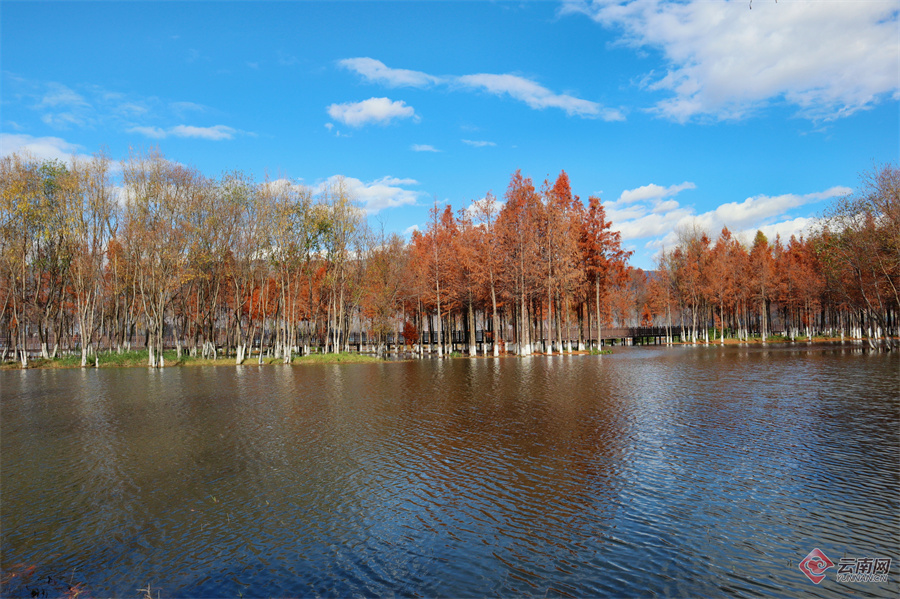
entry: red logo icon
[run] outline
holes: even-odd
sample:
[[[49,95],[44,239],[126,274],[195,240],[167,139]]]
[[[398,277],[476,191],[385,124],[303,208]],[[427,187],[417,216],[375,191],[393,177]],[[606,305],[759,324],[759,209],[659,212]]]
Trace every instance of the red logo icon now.
[[[836,566],[819,548],[814,548],[799,564],[799,569],[815,584],[819,584],[825,577],[825,571],[829,568]]]

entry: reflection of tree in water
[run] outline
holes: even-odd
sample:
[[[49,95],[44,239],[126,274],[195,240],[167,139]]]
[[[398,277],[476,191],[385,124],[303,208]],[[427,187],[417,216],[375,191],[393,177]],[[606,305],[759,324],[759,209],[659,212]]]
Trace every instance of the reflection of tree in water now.
[[[597,398],[598,392],[609,385],[608,377],[589,357],[573,379],[572,358],[559,365],[546,360],[485,360],[396,365],[382,385],[395,390],[399,401],[382,404],[393,413],[382,420],[401,423],[395,428],[376,428],[390,438],[392,469],[404,479],[390,481],[398,486],[399,509],[392,515],[405,522],[406,533],[428,554],[458,560],[490,580],[497,580],[496,567],[513,578],[549,580],[569,560],[578,563],[602,541],[597,534],[618,509],[622,453],[628,436],[613,395]],[[579,380],[579,389],[572,389],[575,378]],[[454,554],[465,546],[466,555]]]

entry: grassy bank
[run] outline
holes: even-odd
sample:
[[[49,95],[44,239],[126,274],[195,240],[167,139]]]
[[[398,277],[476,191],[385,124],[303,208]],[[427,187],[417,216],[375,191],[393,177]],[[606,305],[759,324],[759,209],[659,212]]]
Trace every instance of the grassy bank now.
[[[316,354],[294,357],[291,364],[295,365],[312,364],[362,363],[381,362],[380,358],[372,355],[349,353],[338,353],[336,354]],[[145,350],[135,351],[104,353],[99,354],[99,368],[148,367],[148,352]],[[164,354],[165,367],[184,366],[235,366],[235,358],[223,357],[214,360],[200,357],[194,357],[183,353],[181,359],[177,358],[175,350],[166,350]],[[66,355],[52,359],[37,358],[30,360],[28,368],[77,368],[81,366],[81,355]],[[282,365],[284,360],[264,357],[260,363],[257,355],[244,360],[243,366],[272,365]],[[0,364],[0,369],[21,369],[20,363],[11,361]],[[94,357],[88,359],[88,368],[95,367]]]

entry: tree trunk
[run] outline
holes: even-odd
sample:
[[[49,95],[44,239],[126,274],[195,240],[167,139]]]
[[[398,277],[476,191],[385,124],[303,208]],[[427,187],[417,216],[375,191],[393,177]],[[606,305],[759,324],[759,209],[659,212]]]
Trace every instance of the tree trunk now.
[[[470,299],[468,310],[468,334],[469,356],[476,356],[477,354],[475,323],[475,316],[473,303]]]
[[[598,350],[602,349],[602,343],[601,322],[602,324],[600,306],[600,285],[599,276],[595,280],[595,295],[597,323],[597,348]]]

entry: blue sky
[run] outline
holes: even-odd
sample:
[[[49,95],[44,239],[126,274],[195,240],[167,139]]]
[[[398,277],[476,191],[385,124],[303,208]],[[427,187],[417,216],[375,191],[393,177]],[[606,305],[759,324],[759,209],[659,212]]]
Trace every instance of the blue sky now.
[[[41,159],[93,153],[105,145],[114,159],[125,159],[130,148],[158,146],[169,159],[195,166],[210,177],[238,168],[258,178],[290,177],[314,188],[338,175],[346,177],[372,219],[401,234],[424,224],[434,199],[461,208],[491,191],[501,198],[516,168],[540,184],[566,170],[576,194],[601,196],[637,267],[650,268],[660,247],[673,245],[677,228],[696,224],[716,236],[723,224],[737,232],[798,233],[808,228],[833,198],[855,190],[860,172],[900,158],[900,0],[809,1],[661,2],[654,0],[579,2],[193,2],[4,2],[0,6],[0,152],[28,151]]]

